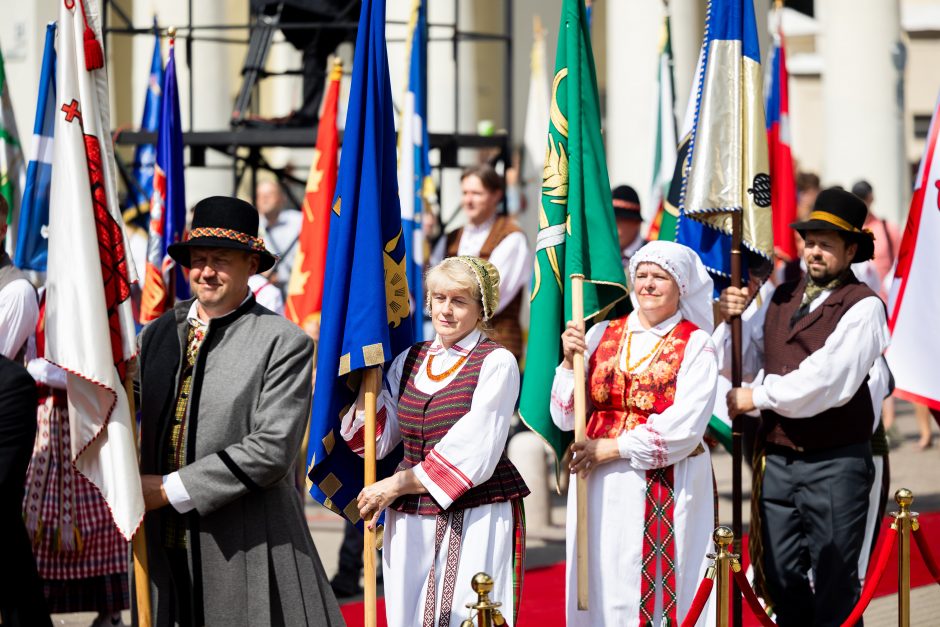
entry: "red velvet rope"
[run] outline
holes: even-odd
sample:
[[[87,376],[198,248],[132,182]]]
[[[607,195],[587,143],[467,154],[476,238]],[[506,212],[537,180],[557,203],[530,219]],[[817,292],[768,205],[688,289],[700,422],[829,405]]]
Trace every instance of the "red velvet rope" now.
[[[768,616],[757,597],[747,579],[745,572],[743,570],[733,571],[734,577],[745,600],[753,613],[763,627],[775,627],[776,623]]]
[[[866,575],[865,584],[858,602],[850,616],[842,623],[842,627],[853,627],[861,618],[873,598],[876,589],[885,572],[893,548],[896,544],[898,539],[898,531],[890,526],[884,526],[884,533],[890,534],[882,544],[876,560],[872,561],[875,565],[874,569],[869,568],[869,572]]]
[[[940,583],[940,568],[938,568],[937,563],[923,534],[919,530],[912,532],[923,559],[931,575],[939,585]]]
[[[714,582],[712,578],[706,576],[701,582],[688,612],[681,624],[681,627],[693,627],[697,623],[713,588]]]

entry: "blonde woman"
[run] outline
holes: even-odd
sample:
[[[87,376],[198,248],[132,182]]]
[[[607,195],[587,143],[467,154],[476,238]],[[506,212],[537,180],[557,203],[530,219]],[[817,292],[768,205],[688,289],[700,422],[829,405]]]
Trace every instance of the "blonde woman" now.
[[[702,440],[715,398],[718,370],[712,339],[712,281],[695,253],[683,245],[656,240],[637,250],[629,265],[634,311],[628,317],[597,323],[585,334],[571,322],[562,337],[564,361],[556,370],[550,405],[553,422],[564,431],[574,429],[572,356],[578,351],[586,354],[588,412],[587,441],[572,444],[571,472],[586,475],[589,543],[589,611],[577,609],[576,529],[576,481],[569,488],[568,529],[567,617],[569,626],[678,625],[686,616],[704,571],[714,523],[713,479],[708,451]],[[705,625],[713,625],[713,611],[704,610]]]
[[[519,365],[510,352],[486,336],[485,327],[498,306],[499,273],[491,263],[475,257],[451,257],[432,267],[426,275],[427,305],[436,334],[434,341],[419,343],[399,355],[385,371],[384,384],[377,403],[377,458],[382,458],[403,441],[405,457],[393,475],[362,490],[357,501],[364,522],[373,527],[380,512],[386,511],[383,560],[386,613],[389,626],[458,626],[465,616],[465,604],[476,600],[468,584],[473,575],[482,570],[492,575],[496,584],[492,597],[502,602],[511,621],[519,607],[515,591],[521,588],[521,557],[524,552],[522,498],[530,492],[506,454],[506,441],[519,390]],[[362,392],[357,405],[344,417],[343,436],[354,451],[363,453],[364,398]]]

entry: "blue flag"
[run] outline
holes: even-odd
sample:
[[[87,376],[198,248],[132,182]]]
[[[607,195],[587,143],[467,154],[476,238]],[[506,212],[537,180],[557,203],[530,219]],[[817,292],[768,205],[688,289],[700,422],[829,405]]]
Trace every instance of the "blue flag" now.
[[[155,319],[170,308],[176,302],[190,297],[189,283],[181,267],[166,253],[169,245],[183,240],[186,221],[185,186],[183,170],[183,144],[175,63],[174,41],[171,39],[169,54],[162,87],[163,95],[160,111],[150,215],[146,270],[141,301],[140,323],[145,323]]]
[[[743,278],[761,282],[768,277],[773,265],[773,242],[770,186],[759,47],[752,0],[711,0],[693,93],[697,95],[679,207],[680,212],[676,241],[696,250],[714,280],[716,297],[730,282],[732,215],[741,213],[743,226]]]
[[[124,215],[126,221],[146,229],[149,219],[150,205],[153,189],[154,166],[156,162],[157,149],[155,144],[140,144],[135,148],[133,176],[136,185],[129,190]],[[154,46],[143,112],[140,127],[141,132],[157,132],[159,126],[164,75],[160,38],[155,17],[154,22]]]
[[[426,245],[422,225],[422,215],[426,204],[436,200],[436,191],[431,175],[427,126],[427,12],[425,0],[416,0],[411,21],[409,73],[408,87],[402,108],[401,123],[399,134],[399,187],[401,194],[401,211],[402,225],[407,254],[407,275],[413,298],[412,319],[415,340],[422,340],[424,335],[423,294],[423,277]]]
[[[56,27],[55,21],[47,25],[33,133],[32,150],[27,168],[26,179],[18,226],[16,250],[14,263],[18,268],[46,272],[48,247],[47,233],[52,169],[55,104],[55,77],[56,55],[54,44]]]
[[[396,142],[385,36],[385,1],[363,0],[360,17],[337,187],[330,219],[316,386],[314,395],[307,462],[311,495],[319,502],[361,526],[355,499],[363,485],[363,461],[348,448],[340,433],[340,418],[356,399],[362,369],[385,364],[411,345],[413,340],[406,260],[397,184]],[[393,468],[399,459],[384,459],[386,470]],[[378,475],[386,474],[380,464]]]

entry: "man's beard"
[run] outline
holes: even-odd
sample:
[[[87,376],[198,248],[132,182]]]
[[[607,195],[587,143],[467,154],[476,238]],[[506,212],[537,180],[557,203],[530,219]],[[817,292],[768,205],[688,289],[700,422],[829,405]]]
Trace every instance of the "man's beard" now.
[[[818,285],[825,285],[840,277],[847,272],[849,268],[848,267],[842,268],[835,271],[831,271],[827,270],[824,275],[814,276],[809,268],[807,272],[810,281]]]

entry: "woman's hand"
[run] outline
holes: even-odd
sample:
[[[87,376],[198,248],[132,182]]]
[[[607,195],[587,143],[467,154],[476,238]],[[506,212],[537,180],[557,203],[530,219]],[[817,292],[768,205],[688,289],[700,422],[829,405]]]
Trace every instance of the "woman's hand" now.
[[[564,356],[562,367],[569,370],[573,370],[573,358],[576,353],[586,354],[587,346],[585,341],[583,328],[572,321],[567,322],[567,328],[561,337],[562,341]]]
[[[572,457],[569,467],[572,474],[580,473],[583,478],[598,466],[621,458],[617,440],[612,438],[602,438],[600,439],[592,439],[581,442],[576,442],[571,445]]]
[[[357,497],[357,505],[360,512],[360,516],[366,523],[368,529],[374,529],[378,518],[381,512],[401,496],[411,494],[422,494],[428,492],[411,469],[394,473],[389,477],[364,488]]]

